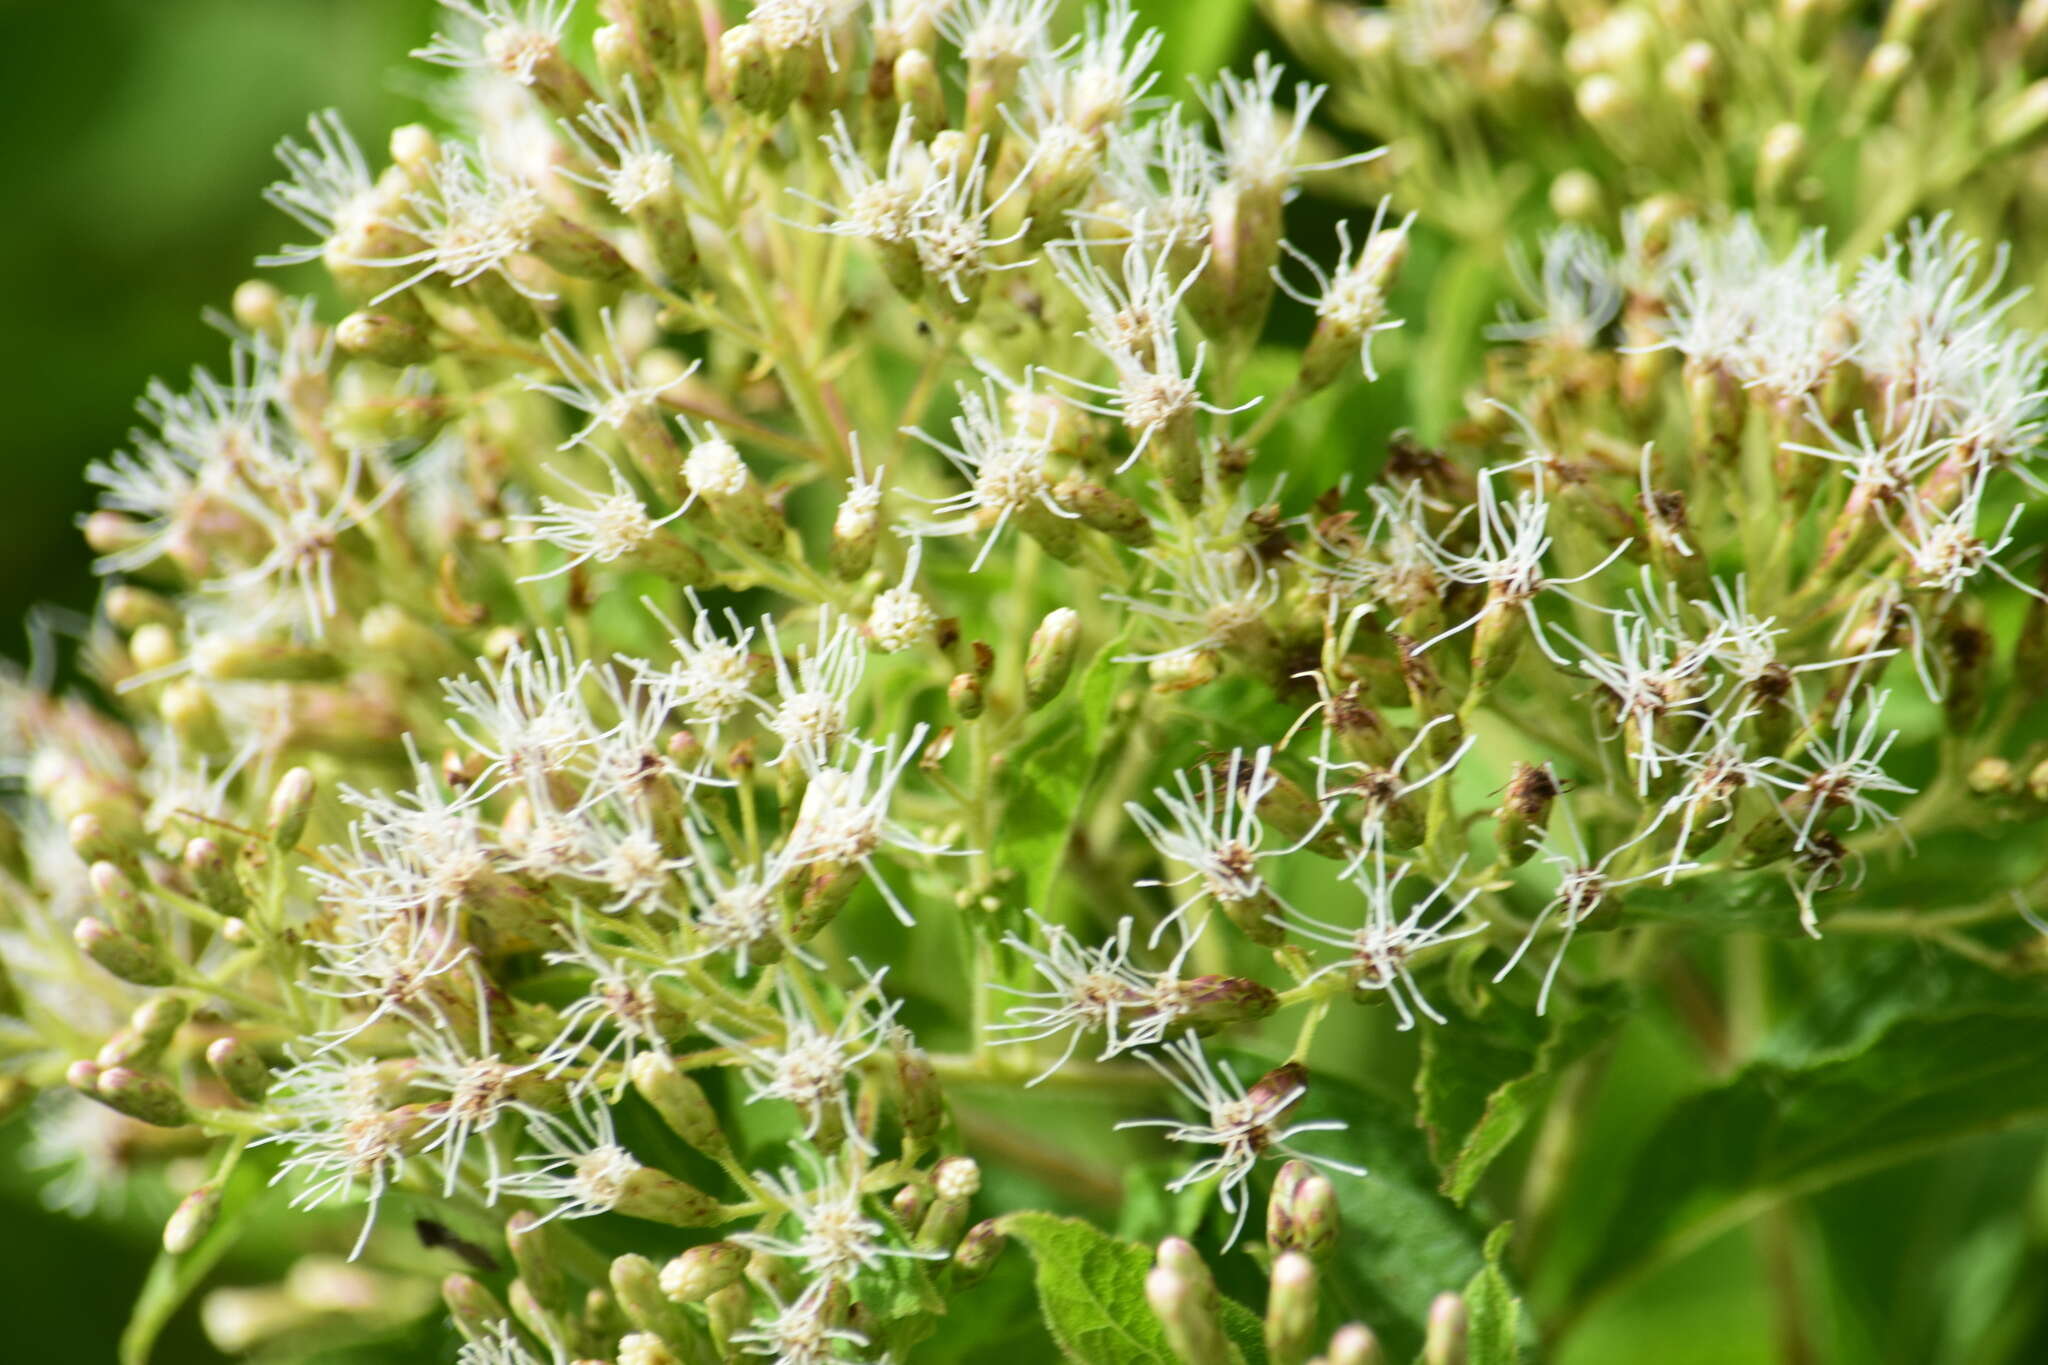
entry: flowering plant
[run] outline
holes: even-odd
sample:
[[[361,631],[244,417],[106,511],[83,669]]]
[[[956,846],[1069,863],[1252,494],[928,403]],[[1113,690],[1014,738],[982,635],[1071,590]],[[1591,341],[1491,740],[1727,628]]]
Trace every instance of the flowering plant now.
[[[1123,0],[1064,17],[1054,0],[606,0],[591,19],[569,0],[443,0],[452,132],[400,127],[377,159],[331,114],[282,144],[271,199],[302,231],[267,264],[321,266],[340,310],[254,282],[235,295],[226,371],[148,388],[130,447],[91,467],[102,501],[84,525],[109,580],[68,690],[41,672],[7,679],[0,1110],[25,1113],[69,1203],[177,1197],[123,1349],[131,1362],[252,1226],[284,1216],[298,1262],[278,1285],[210,1289],[204,1319],[221,1349],[276,1360],[405,1339],[465,1362],[946,1360],[1059,1352],[1078,1362],[1508,1362],[1570,1340],[1585,1316],[1723,1231],[1751,1224],[1781,1277],[1786,1359],[1817,1358],[1798,1196],[2048,1110],[2040,925],[2048,586],[2033,562],[2047,352],[1996,235],[2037,198],[2044,5],[2009,21],[1903,0],[1870,35],[1830,4],[1642,6],[1270,3],[1272,27],[1335,84],[1296,84],[1271,54],[1174,90],[1154,70],[1164,40]],[[1684,1047],[1642,1132],[1602,1138],[1603,1089],[1644,1027]],[[2018,1253],[1984,1273],[1994,1312],[2035,1313]],[[1554,174],[1536,219],[1512,206],[1535,171]],[[1287,236],[1303,188],[1326,226]]]

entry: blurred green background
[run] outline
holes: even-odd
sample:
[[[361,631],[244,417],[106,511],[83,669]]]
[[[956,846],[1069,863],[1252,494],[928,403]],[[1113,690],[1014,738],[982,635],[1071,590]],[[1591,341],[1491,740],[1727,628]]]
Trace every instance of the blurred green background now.
[[[0,216],[0,261],[10,332],[0,458],[15,482],[0,501],[0,654],[23,655],[22,614],[41,601],[85,609],[93,594],[87,556],[73,523],[88,501],[82,466],[123,443],[143,381],[218,362],[224,348],[200,313],[222,307],[255,258],[296,231],[258,198],[274,169],[270,148],[320,107],[337,106],[374,150],[377,130],[418,116],[422,74],[402,57],[432,29],[432,0],[73,0],[10,6],[0,62],[9,211]],[[1854,1182],[1822,1196],[1798,1240],[1801,1280],[1819,1287],[1809,1308],[1842,1361],[2048,1360],[2026,1286],[2048,1275],[2048,1251],[2030,1237],[2026,1203],[2042,1201],[2039,1137],[2014,1134]],[[0,1361],[111,1362],[127,1308],[146,1270],[164,1208],[133,1208],[121,1217],[86,1222],[42,1209],[20,1159],[21,1124],[0,1135]],[[1652,1360],[1664,1365],[1738,1365],[1775,1360],[1767,1268],[1739,1230],[1672,1267],[1587,1320],[1565,1357],[1566,1365]],[[1670,1020],[1648,1011],[1634,1021],[1596,1122],[1596,1148],[1621,1154],[1640,1141],[1662,1102],[1699,1077]],[[1233,2],[1213,11],[1195,0],[1144,0],[1150,19],[1177,23],[1166,61],[1195,70],[1270,40]],[[216,1361],[188,1308],[155,1357],[166,1365]],[[286,1259],[275,1239],[230,1258],[219,1279],[254,1283]],[[410,1352],[391,1344],[364,1360],[434,1359],[448,1343],[435,1333]],[[1327,236],[1327,207],[1307,207],[1307,238]],[[1903,1207],[1940,1210],[1940,1226],[1900,1219]],[[316,1235],[311,1225],[280,1220],[273,1238]],[[1021,1286],[1021,1256],[1010,1257],[1005,1294]],[[1968,1229],[1963,1256],[1947,1254],[1959,1229]],[[286,287],[315,288],[310,269]]]

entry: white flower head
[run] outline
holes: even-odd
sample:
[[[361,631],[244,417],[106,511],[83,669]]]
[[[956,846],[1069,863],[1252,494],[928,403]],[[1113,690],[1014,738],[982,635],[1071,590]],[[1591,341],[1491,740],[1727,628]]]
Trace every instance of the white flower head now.
[[[1027,912],[1044,946],[1037,947],[1010,933],[1002,942],[1026,960],[1047,989],[996,987],[1024,1001],[1006,1011],[1006,1019],[988,1025],[995,1044],[1032,1043],[1067,1034],[1063,1052],[1026,1086],[1034,1086],[1064,1067],[1087,1035],[1100,1033],[1104,1041],[1098,1060],[1158,1044],[1178,1022],[1186,1001],[1177,990],[1180,970],[1200,933],[1186,934],[1172,962],[1161,973],[1148,973],[1131,963],[1131,939],[1136,924],[1128,915],[1119,920],[1113,937],[1095,947],[1086,946],[1067,929]]]
[[[556,472],[555,477],[577,493],[582,505],[561,501],[550,495],[542,495],[539,513],[513,516],[513,530],[505,538],[508,543],[550,544],[568,557],[555,567],[521,577],[520,582],[538,581],[563,574],[587,563],[610,564],[641,551],[662,527],[683,513],[680,507],[658,518],[650,514],[640,494],[626,482],[616,466],[607,466],[611,486],[609,492],[588,488]]]
[[[837,1020],[821,1022],[808,999],[794,987],[786,973],[776,979],[783,1028],[780,1037],[747,1041],[707,1023],[702,1031],[733,1052],[750,1082],[749,1103],[773,1099],[792,1104],[803,1118],[805,1138],[814,1140],[830,1121],[854,1144],[871,1155],[874,1150],[857,1125],[851,1081],[861,1065],[887,1044],[900,1002],[886,1000],[880,988],[886,968],[869,976],[845,998]]]
[[[951,422],[956,444],[950,444],[913,427],[904,432],[943,454],[970,486],[965,490],[934,502],[933,507],[945,520],[922,523],[913,528],[920,537],[981,533],[985,536],[969,571],[978,572],[1010,520],[1037,507],[1065,519],[1076,516],[1054,499],[1047,463],[1051,453],[1052,433],[1046,423],[1004,418],[1006,405],[998,395],[997,382],[991,377],[980,386],[958,385],[961,412]],[[1013,392],[1032,396],[1028,383]]]
[[[516,1158],[522,1168],[504,1171],[490,1181],[489,1198],[516,1197],[549,1206],[538,1221],[543,1224],[559,1217],[578,1219],[610,1212],[627,1196],[631,1179],[645,1167],[633,1154],[618,1143],[610,1109],[593,1101],[562,1115],[548,1115],[530,1122],[526,1130],[543,1150]]]
[[[928,728],[920,722],[907,737],[891,736],[883,744],[856,743],[852,760],[812,771],[786,844],[785,855],[795,864],[857,865],[864,869],[899,921],[908,926],[915,918],[876,866],[875,857],[885,846],[918,856],[964,855],[968,852],[925,840],[889,815],[893,794],[905,770],[920,751]]]
[[[1247,1186],[1252,1169],[1265,1157],[1282,1154],[1348,1174],[1364,1176],[1364,1169],[1294,1148],[1291,1141],[1307,1133],[1345,1130],[1341,1119],[1288,1123],[1287,1114],[1307,1091],[1306,1073],[1297,1068],[1275,1072],[1249,1091],[1232,1069],[1209,1060],[1196,1036],[1189,1035],[1164,1045],[1164,1060],[1140,1054],[1200,1115],[1196,1120],[1146,1119],[1123,1121],[1117,1128],[1160,1127],[1169,1141],[1219,1148],[1169,1183],[1168,1191],[1177,1192],[1214,1179],[1223,1208],[1234,1215],[1233,1227],[1223,1246],[1232,1247],[1240,1234],[1252,1203]]]
[[[1138,887],[1197,885],[1195,894],[1180,903],[1154,930],[1149,941],[1155,947],[1168,925],[1180,922],[1188,908],[1205,897],[1226,909],[1282,903],[1258,868],[1260,861],[1297,851],[1320,832],[1320,823],[1295,844],[1278,848],[1265,848],[1265,829],[1257,808],[1281,780],[1272,767],[1273,748],[1265,746],[1249,754],[1239,748],[1215,765],[1201,766],[1198,786],[1184,769],[1176,774],[1176,791],[1155,787],[1152,797],[1166,812],[1165,820],[1134,800],[1125,808],[1162,857],[1189,869],[1177,879],[1139,881]]]
[[[1305,981],[1340,972],[1347,974],[1355,991],[1381,991],[1393,1005],[1402,1031],[1414,1027],[1418,1016],[1442,1025],[1447,1020],[1422,993],[1413,974],[1417,955],[1485,931],[1485,923],[1457,926],[1481,891],[1477,886],[1460,896],[1454,891],[1462,861],[1444,878],[1433,883],[1418,897],[1405,897],[1401,885],[1413,868],[1390,863],[1383,850],[1377,850],[1348,876],[1366,900],[1363,923],[1352,926],[1323,921],[1296,910],[1274,922],[1313,941],[1344,950],[1345,955],[1316,969]]]
[[[559,55],[561,41],[576,0],[440,0],[440,4],[457,16],[457,22],[412,55],[443,66],[500,72],[523,86],[534,84],[541,64]]]
[[[868,1167],[860,1148],[846,1147],[836,1159],[819,1157],[809,1148],[799,1147],[798,1152],[807,1159],[807,1172],[786,1166],[778,1173],[756,1172],[756,1180],[786,1208],[785,1217],[797,1223],[796,1236],[784,1239],[764,1231],[734,1234],[732,1240],[751,1250],[799,1262],[805,1275],[815,1283],[847,1281],[890,1256],[940,1260],[952,1254],[946,1250],[924,1250],[888,1244],[885,1225],[868,1214],[862,1182]]]

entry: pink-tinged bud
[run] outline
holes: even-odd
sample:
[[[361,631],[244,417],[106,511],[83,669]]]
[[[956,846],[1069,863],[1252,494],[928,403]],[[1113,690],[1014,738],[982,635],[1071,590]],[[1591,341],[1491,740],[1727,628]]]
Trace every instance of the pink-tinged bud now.
[[[978,718],[986,709],[986,695],[982,680],[973,673],[961,673],[954,676],[948,686],[948,702],[954,713],[964,720],[973,720]]]
[[[207,1047],[206,1056],[208,1064],[232,1095],[243,1103],[253,1105],[261,1103],[267,1093],[271,1080],[269,1068],[255,1050],[239,1037],[218,1038]]]
[[[660,1289],[669,1299],[677,1303],[705,1302],[729,1287],[740,1283],[749,1263],[750,1255],[746,1248],[730,1242],[715,1242],[691,1248],[667,1263],[660,1271]]]
[[[1967,778],[1967,785],[1974,795],[1986,798],[2004,798],[2017,795],[2021,786],[2018,773],[2011,762],[1999,756],[1985,756],[1972,765]]]
[[[1318,1274],[1314,1263],[1300,1252],[1283,1252],[1274,1260],[1269,1278],[1269,1293],[1265,1327],[1265,1339],[1269,1358],[1274,1365],[1301,1365],[1313,1350],[1318,1304]]]
[[[72,1089],[82,1095],[95,1096],[99,1077],[103,1069],[95,1062],[85,1058],[70,1063],[65,1072],[65,1082]]]
[[[1068,478],[1054,489],[1054,497],[1062,506],[1075,513],[1083,524],[1129,547],[1144,548],[1154,543],[1155,533],[1150,517],[1136,500],[1097,483],[1078,478]]]
[[[1332,1337],[1327,1355],[1328,1365],[1386,1365],[1386,1359],[1376,1336],[1367,1328],[1359,1324],[1349,1324],[1339,1329]]]
[[[1276,1175],[1268,1207],[1268,1242],[1275,1252],[1296,1251],[1320,1260],[1335,1249],[1341,1232],[1341,1217],[1333,1185],[1304,1161],[1288,1160]]]
[[[626,1177],[614,1210],[625,1215],[677,1227],[697,1227],[714,1226],[726,1220],[723,1208],[717,1200],[693,1186],[662,1171],[642,1166]]]
[[[466,1341],[475,1341],[487,1337],[498,1325],[508,1319],[508,1309],[483,1283],[468,1275],[458,1273],[447,1276],[441,1283],[442,1298],[451,1320]]]
[[[1218,1298],[1212,1276],[1193,1247],[1182,1239],[1172,1238],[1161,1243],[1155,1268],[1147,1274],[1145,1294],[1179,1360],[1188,1365],[1227,1365],[1232,1357],[1221,1327]]]
[[[190,1112],[177,1091],[166,1082],[125,1067],[114,1067],[101,1070],[95,1083],[93,1095],[115,1110],[142,1123],[168,1128],[184,1126],[191,1121]]]
[[[173,968],[160,951],[92,917],[83,917],[74,925],[74,941],[79,950],[116,978],[136,985],[158,987],[170,985],[176,978]]]
[[[631,1253],[613,1259],[608,1277],[613,1299],[631,1323],[657,1345],[669,1343],[697,1358],[708,1345],[698,1324],[666,1293],[663,1274],[647,1257]],[[624,1365],[623,1351],[620,1365]]]
[[[733,1342],[735,1334],[744,1331],[752,1319],[753,1294],[745,1283],[734,1283],[708,1296],[705,1301],[707,1323],[710,1328],[715,1348],[721,1353],[720,1360],[738,1358],[741,1348]]]
[[[1465,1302],[1456,1293],[1443,1293],[1438,1295],[1431,1305],[1422,1360],[1423,1365],[1466,1365],[1469,1317]]]
[[[970,1288],[986,1276],[1007,1246],[1008,1240],[994,1219],[979,1222],[967,1232],[954,1252],[950,1267],[949,1287],[954,1292],[960,1292]]]
[[[1278,996],[1269,988],[1255,980],[1211,974],[1180,982],[1175,992],[1175,1015],[1190,1027],[1205,1034],[1221,1028],[1269,1017],[1278,1007]]]
[[[904,1185],[891,1197],[890,1204],[891,1212],[904,1228],[916,1228],[920,1223],[929,1204],[928,1191],[921,1185],[913,1183]]]
[[[571,1235],[554,1222],[544,1222],[529,1210],[519,1210],[507,1220],[504,1239],[518,1272],[518,1283],[535,1302],[550,1312],[573,1313],[578,1293],[568,1267],[575,1262],[574,1248],[564,1243]]]
[[[181,863],[202,898],[210,907],[226,916],[244,916],[249,911],[249,901],[232,864],[214,840],[200,835],[188,841],[183,851]]]
[[[108,862],[130,876],[140,875],[140,866],[133,847],[112,837],[99,815],[87,811],[73,817],[66,826],[68,839],[75,853],[89,866],[99,862]]]
[[[150,1066],[160,1057],[189,1015],[190,1009],[184,998],[176,995],[160,995],[146,1002],[133,1012],[129,1025],[118,1032],[100,1049],[96,1059],[101,1068]]]
[[[215,1225],[222,1206],[222,1194],[218,1185],[206,1184],[194,1189],[182,1199],[164,1226],[161,1241],[166,1253],[176,1256],[191,1252]]]
[[[930,1057],[922,1049],[906,1044],[895,1049],[898,1116],[906,1137],[921,1142],[930,1142],[936,1138],[945,1121],[944,1099]]]
[[[158,940],[157,927],[149,906],[125,872],[112,861],[102,861],[91,865],[88,872],[88,882],[112,926],[119,932],[145,945],[155,945]]]

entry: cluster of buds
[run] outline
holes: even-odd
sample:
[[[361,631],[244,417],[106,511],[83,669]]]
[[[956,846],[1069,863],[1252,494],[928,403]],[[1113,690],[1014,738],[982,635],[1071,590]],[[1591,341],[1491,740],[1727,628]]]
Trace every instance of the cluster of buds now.
[[[1117,0],[1065,38],[1036,0],[607,2],[586,49],[569,0],[444,0],[446,28],[421,57],[459,69],[458,133],[401,127],[380,170],[332,115],[285,143],[271,200],[314,237],[276,260],[323,264],[350,310],[336,321],[258,281],[236,293],[227,371],[148,389],[131,447],[91,468],[102,502],[83,524],[109,582],[77,656],[95,694],[54,697],[40,676],[0,679],[0,772],[18,776],[0,843],[0,1112],[29,1112],[73,1199],[184,1168],[167,1255],[233,1232],[225,1198],[248,1162],[333,1250],[404,1275],[428,1247],[468,1263],[442,1287],[471,1363],[894,1360],[935,1331],[1003,1249],[975,1160],[1064,1197],[1073,1164],[1002,1132],[1026,1087],[1101,1092],[1185,1166],[1168,1188],[1216,1204],[1215,1240],[1234,1250],[1271,1168],[1269,1352],[1277,1361],[1378,1359],[1364,1327],[1315,1343],[1317,1263],[1338,1244],[1333,1182],[1377,1178],[1347,1160],[1347,1120],[1311,1103],[1316,1030],[1341,1005],[1390,1030],[1468,1028],[1490,1008],[1546,1014],[1697,948],[1656,912],[1738,881],[1806,953],[1864,867],[1995,802],[2014,819],[2048,814],[2020,723],[2048,680],[2048,593],[2016,560],[2048,398],[2005,262],[1942,219],[1876,223],[1841,255],[1772,216],[1806,194],[1797,127],[1728,146],[1759,178],[1755,216],[1687,196],[1715,167],[1675,151],[1668,191],[1547,232],[1460,412],[1348,442],[1312,439],[1335,405],[1460,352],[1397,332],[1422,233],[1466,237],[1499,186],[1415,140],[1480,118],[1540,140],[1558,90],[1613,142],[1681,146],[1632,112],[1658,82],[1698,87],[1690,118],[1746,125],[1753,104],[1713,93],[1742,63],[1631,7],[1409,4],[1343,19],[1311,0],[1270,6],[1307,53],[1389,72],[1398,100],[1282,85],[1266,56],[1179,102],[1153,87],[1159,41]],[[1286,239],[1286,205],[1312,171],[1340,178],[1378,150],[1319,149],[1321,109],[1389,121],[1393,191],[1320,255]],[[1211,1279],[1190,1244],[1167,1243],[1148,1292],[1184,1360],[1227,1360]],[[1836,62],[1833,7],[1800,5],[1742,31],[1786,60]],[[303,1323],[282,1291],[232,1320],[238,1349]],[[1455,1297],[1429,1316],[1431,1365],[1464,1359]],[[1915,126],[1919,73],[1857,116]],[[1887,35],[1878,52],[1964,31],[1947,12]],[[578,1226],[610,1214],[648,1238],[627,1256]]]

